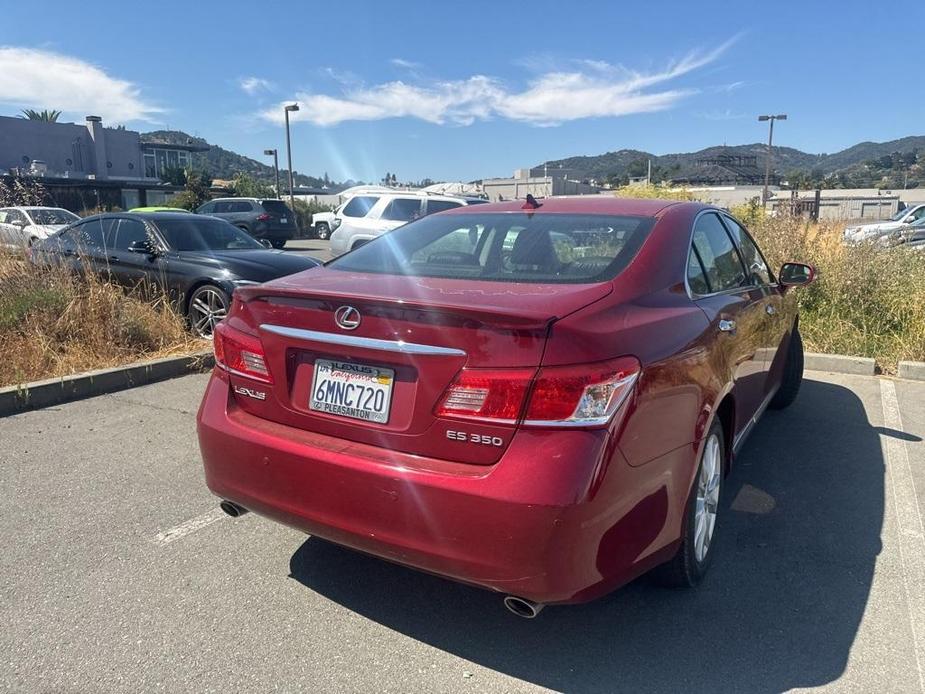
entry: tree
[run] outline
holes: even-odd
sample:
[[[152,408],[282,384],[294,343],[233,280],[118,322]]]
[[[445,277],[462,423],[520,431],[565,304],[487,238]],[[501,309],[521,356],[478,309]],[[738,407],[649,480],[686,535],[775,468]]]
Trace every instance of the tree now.
[[[244,197],[254,197],[258,198],[275,197],[274,189],[268,184],[257,180],[248,174],[240,171],[235,177],[231,185],[231,188],[235,196]]]
[[[195,209],[210,199],[210,190],[212,183],[212,178],[205,172],[192,169],[187,169],[183,172],[185,180],[184,184],[185,189],[176,195],[167,202],[167,206],[191,210]]]
[[[0,206],[6,207],[17,206],[41,206],[47,203],[47,196],[44,187],[33,179],[19,177],[15,175],[6,179],[0,177]]]
[[[39,121],[52,123],[57,122],[59,117],[63,114],[58,110],[47,110],[37,111],[33,109],[23,109],[20,118],[36,121]]]

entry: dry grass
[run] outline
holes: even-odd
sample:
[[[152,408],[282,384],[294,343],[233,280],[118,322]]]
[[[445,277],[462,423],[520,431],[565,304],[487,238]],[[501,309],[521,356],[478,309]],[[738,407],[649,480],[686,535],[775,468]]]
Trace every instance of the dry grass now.
[[[850,246],[842,242],[843,223],[832,222],[815,224],[796,218],[758,218],[750,220],[749,228],[772,265],[776,267],[788,260],[805,261],[817,266],[820,275],[814,284],[797,292],[801,313],[801,331],[809,351],[873,357],[884,372],[894,373],[900,360],[925,361],[925,253],[902,248],[883,249],[870,244]]]
[[[93,275],[78,277],[60,268],[39,268],[30,264],[22,254],[0,250],[0,386],[8,385],[120,365],[144,359],[194,351],[205,346],[202,341],[194,339],[186,330],[183,318],[176,313],[164,298],[144,299],[139,295],[129,294]]]

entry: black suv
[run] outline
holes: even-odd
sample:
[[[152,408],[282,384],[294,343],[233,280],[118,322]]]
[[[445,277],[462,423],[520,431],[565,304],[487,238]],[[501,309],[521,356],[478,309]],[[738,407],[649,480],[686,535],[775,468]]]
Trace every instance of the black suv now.
[[[274,248],[283,248],[287,240],[291,239],[295,236],[298,229],[294,212],[283,201],[276,199],[238,198],[221,198],[209,201],[198,208],[195,213],[218,217],[245,231],[256,238],[269,240]]]

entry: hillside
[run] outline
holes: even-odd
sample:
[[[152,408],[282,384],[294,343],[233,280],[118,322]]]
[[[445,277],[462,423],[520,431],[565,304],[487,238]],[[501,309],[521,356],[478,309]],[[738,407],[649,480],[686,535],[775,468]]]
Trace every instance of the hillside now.
[[[250,158],[209,143],[202,138],[192,136],[182,131],[166,130],[159,130],[141,134],[143,142],[159,142],[171,144],[192,144],[210,146],[207,152],[193,153],[193,166],[209,172],[214,179],[232,180],[237,173],[246,173],[253,177],[268,183],[274,182],[275,176],[273,166]],[[295,185],[319,188],[326,184],[323,179],[294,172]],[[327,184],[332,191],[344,188],[348,184],[339,184],[329,181]],[[285,180],[286,175],[282,160],[285,156],[281,152],[280,171],[281,180]]]
[[[809,180],[825,178],[829,184],[844,187],[863,187],[881,185],[897,185],[896,181],[925,185],[921,161],[925,152],[925,136],[912,136],[880,143],[863,142],[833,154],[811,154],[792,148],[774,146],[774,170],[784,176]],[[571,177],[604,181],[644,176],[651,158],[654,180],[683,179],[702,169],[697,160],[712,159],[720,155],[756,157],[758,170],[763,171],[766,163],[767,147],[764,142],[741,145],[709,147],[695,152],[655,155],[644,151],[627,149],[591,156],[578,156],[546,162],[547,168],[564,168]],[[898,153],[906,157],[892,157],[897,161],[891,165],[885,160]],[[533,168],[542,169],[542,163]],[[916,153],[920,161],[916,163]]]

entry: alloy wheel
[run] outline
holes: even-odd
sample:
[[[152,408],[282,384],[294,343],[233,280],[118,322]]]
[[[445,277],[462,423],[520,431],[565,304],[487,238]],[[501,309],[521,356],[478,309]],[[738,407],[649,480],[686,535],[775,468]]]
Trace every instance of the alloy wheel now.
[[[714,432],[708,439],[705,446],[698,479],[696,497],[694,519],[694,549],[695,557],[698,562],[703,562],[708,553],[714,532],[719,501],[722,475],[722,464],[721,447],[718,435]]]
[[[215,325],[226,317],[228,310],[227,300],[223,292],[213,287],[203,287],[196,291],[191,300],[189,310],[189,320],[192,330],[200,337],[211,339],[214,331]]]

